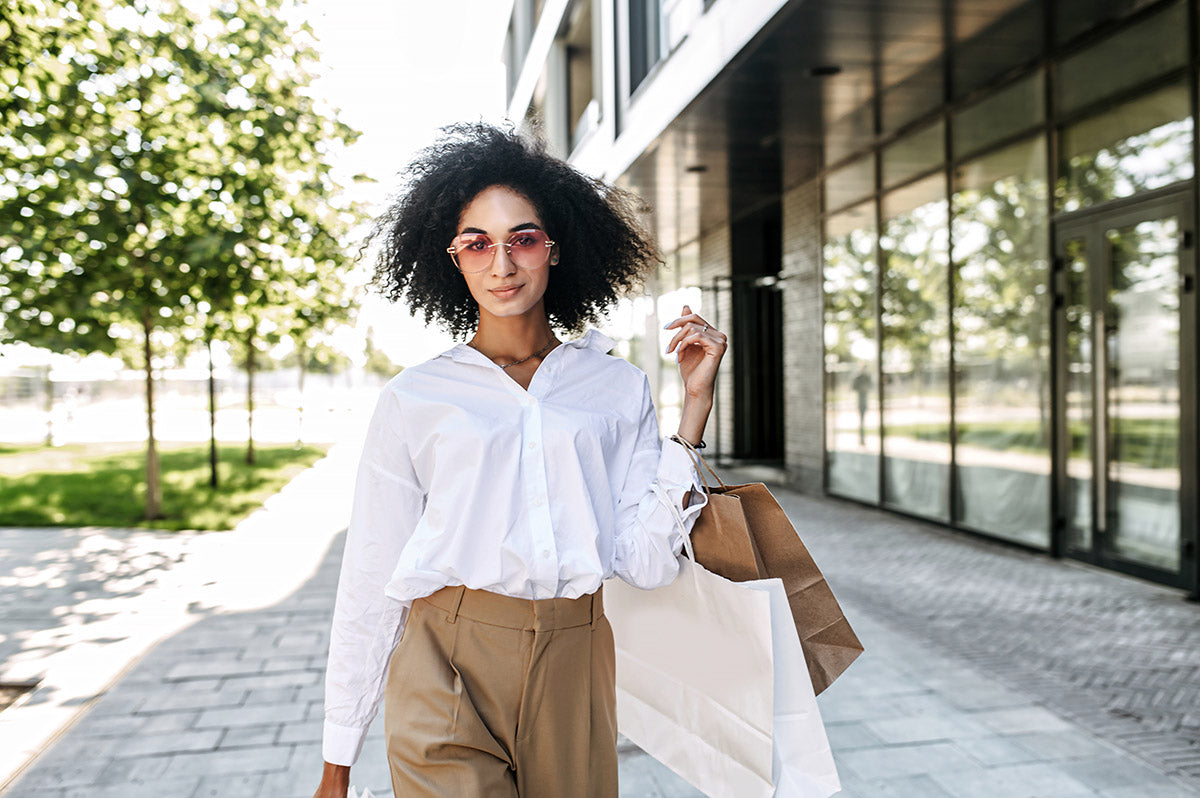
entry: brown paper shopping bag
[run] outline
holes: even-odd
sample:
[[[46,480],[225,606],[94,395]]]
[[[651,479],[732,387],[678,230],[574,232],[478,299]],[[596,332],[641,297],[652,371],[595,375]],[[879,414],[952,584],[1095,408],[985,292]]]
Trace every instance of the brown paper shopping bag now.
[[[784,511],[764,484],[726,485],[694,448],[680,440],[691,452],[708,493],[708,504],[696,519],[691,535],[697,562],[712,572],[734,581],[776,577],[782,580],[804,652],[815,692],[820,695],[862,652],[864,648],[847,621],[832,591]],[[717,481],[718,487],[709,486],[701,466]]]

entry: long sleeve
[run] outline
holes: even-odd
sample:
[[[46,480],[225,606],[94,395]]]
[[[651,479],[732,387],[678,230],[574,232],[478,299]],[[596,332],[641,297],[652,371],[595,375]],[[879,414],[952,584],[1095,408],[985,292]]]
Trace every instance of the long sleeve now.
[[[424,501],[401,430],[400,401],[394,386],[389,383],[380,395],[368,427],[360,461],[335,602],[325,686],[325,720],[323,734],[323,758],[332,764],[352,765],[358,757],[368,728],[381,704],[386,666],[404,627],[409,605],[386,596],[384,589],[422,511]]]
[[[683,546],[683,537],[676,520],[676,510],[688,534],[708,498],[690,455],[684,445],[671,440],[662,441],[648,381],[643,375],[643,392],[639,428],[631,464],[619,499],[614,554],[614,573],[629,584],[647,589],[668,585],[678,574],[678,556]],[[689,507],[683,508],[684,495],[693,489]]]

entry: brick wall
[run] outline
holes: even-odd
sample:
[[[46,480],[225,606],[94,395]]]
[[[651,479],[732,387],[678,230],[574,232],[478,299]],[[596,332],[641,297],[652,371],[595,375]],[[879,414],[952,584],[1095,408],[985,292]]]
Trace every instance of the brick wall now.
[[[820,263],[820,194],[818,181],[812,180],[785,192],[782,205],[783,257],[784,375],[785,385],[785,461],[789,484],[802,492],[819,493],[823,488],[823,308]]]

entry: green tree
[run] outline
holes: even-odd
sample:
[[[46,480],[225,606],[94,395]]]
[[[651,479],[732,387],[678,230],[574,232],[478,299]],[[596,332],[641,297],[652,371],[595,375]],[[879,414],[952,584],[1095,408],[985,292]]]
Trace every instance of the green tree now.
[[[295,211],[321,207],[317,198],[336,195],[326,160],[329,144],[355,136],[308,93],[314,59],[311,33],[278,17],[273,7],[260,0],[231,0],[211,9],[174,0],[128,3],[106,0],[58,3],[15,0],[21,7],[23,54],[30,66],[20,72],[19,102],[5,104],[0,139],[5,188],[0,195],[0,311],[5,315],[2,335],[58,350],[118,352],[130,357],[135,345],[147,378],[146,516],[159,515],[160,495],[154,420],[154,349],[162,331],[174,333],[202,319],[211,334],[259,335],[262,307],[286,300],[288,280],[283,268],[289,247],[300,246],[312,220]],[[42,29],[71,33],[44,39],[35,34]]]

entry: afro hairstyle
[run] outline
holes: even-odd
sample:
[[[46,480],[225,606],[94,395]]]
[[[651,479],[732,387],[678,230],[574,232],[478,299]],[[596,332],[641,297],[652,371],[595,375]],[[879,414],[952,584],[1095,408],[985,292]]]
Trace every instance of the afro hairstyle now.
[[[403,173],[405,187],[374,226],[363,249],[379,243],[373,283],[378,291],[392,302],[403,299],[415,315],[419,311],[427,322],[436,322],[457,339],[470,334],[478,324],[479,308],[446,250],[457,233],[462,210],[484,189],[500,184],[518,193],[532,204],[549,236],[558,244],[559,261],[552,268],[544,298],[545,311],[551,327],[576,335],[588,324],[596,324],[619,298],[642,284],[661,261],[656,246],[636,218],[646,207],[636,195],[585,175],[545,151],[545,144],[510,130],[476,122],[443,127],[441,139],[419,153]]]

